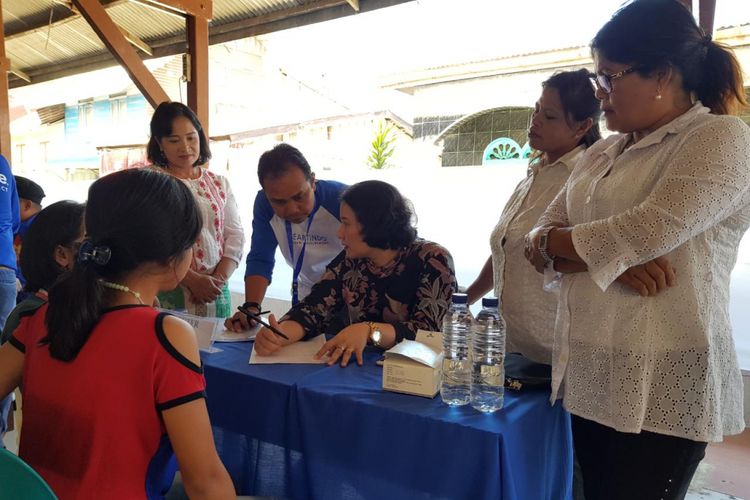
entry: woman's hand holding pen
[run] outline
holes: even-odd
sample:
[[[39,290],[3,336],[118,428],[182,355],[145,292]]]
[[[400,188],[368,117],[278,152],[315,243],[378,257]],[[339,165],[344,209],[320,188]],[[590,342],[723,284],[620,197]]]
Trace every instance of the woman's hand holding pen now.
[[[283,338],[269,328],[263,327],[258,333],[255,338],[255,346],[254,348],[258,355],[265,356],[271,355],[279,350],[284,346],[299,341],[304,335],[304,331],[301,325],[294,321],[286,321],[279,323],[273,314],[269,314],[269,325],[276,329],[288,337],[288,339]]]

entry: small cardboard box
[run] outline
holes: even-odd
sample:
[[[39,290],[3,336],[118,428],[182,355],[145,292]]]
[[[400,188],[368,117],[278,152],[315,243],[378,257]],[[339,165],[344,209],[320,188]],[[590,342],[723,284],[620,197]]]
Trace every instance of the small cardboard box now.
[[[441,376],[442,353],[437,353],[429,347],[419,342],[405,340],[385,352],[385,359],[383,365],[383,382],[382,386],[384,390],[432,398],[439,392]]]

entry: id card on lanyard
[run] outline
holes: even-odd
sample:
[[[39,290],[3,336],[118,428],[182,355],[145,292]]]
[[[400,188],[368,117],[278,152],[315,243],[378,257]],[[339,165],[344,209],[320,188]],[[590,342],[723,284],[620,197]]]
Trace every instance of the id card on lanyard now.
[[[298,279],[304,258],[307,241],[310,227],[314,217],[319,207],[317,199],[313,210],[308,217],[307,227],[301,249],[298,257],[295,263],[294,258],[294,244],[291,224],[289,221],[285,221],[286,230],[288,245],[290,253],[290,259],[293,264],[293,274],[291,291],[292,295],[292,305],[296,305],[299,301],[298,290]]]

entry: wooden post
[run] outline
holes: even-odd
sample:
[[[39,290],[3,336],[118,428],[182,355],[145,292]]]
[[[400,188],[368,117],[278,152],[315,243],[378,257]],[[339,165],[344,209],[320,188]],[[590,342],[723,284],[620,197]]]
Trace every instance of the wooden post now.
[[[209,57],[208,53],[209,39],[208,18],[201,16],[188,15],[186,24],[190,65],[189,79],[187,86],[188,105],[196,114],[204,130],[205,136],[209,137]]]
[[[6,56],[4,30],[0,34],[0,137],[0,152],[11,164],[12,152],[10,129],[10,119],[8,85],[8,72],[10,69],[10,62]],[[2,15],[2,1],[0,0],[0,26],[3,22]]]
[[[72,0],[75,5],[86,20],[115,58],[130,76],[136,86],[153,107],[170,99],[154,76],[150,72],[117,26],[112,20],[98,0]]]
[[[707,35],[712,35],[713,33],[714,20],[715,16],[716,0],[700,0],[699,15],[699,24]]]

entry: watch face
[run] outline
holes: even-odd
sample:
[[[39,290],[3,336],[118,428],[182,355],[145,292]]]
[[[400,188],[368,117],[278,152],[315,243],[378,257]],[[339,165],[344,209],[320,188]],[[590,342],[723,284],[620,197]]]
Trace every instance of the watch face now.
[[[371,339],[374,345],[379,346],[381,339],[381,334],[380,330],[373,330],[373,331],[371,335]]]

